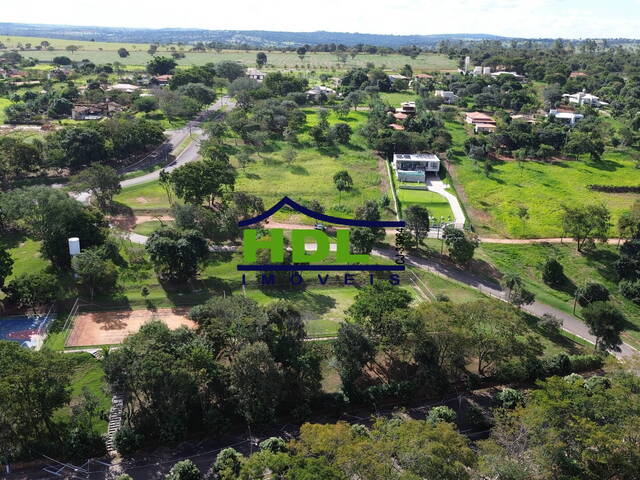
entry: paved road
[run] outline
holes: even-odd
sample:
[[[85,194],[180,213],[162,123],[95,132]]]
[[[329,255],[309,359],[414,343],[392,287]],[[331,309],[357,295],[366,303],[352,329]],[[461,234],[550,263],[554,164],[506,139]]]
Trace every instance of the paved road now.
[[[158,179],[162,170],[171,171],[180,166],[198,159],[198,154],[200,141],[204,139],[204,133],[201,127],[202,122],[208,118],[214,112],[219,111],[225,108],[233,108],[236,104],[229,96],[223,96],[195,119],[189,122],[181,129],[169,133],[169,141],[172,146],[172,150],[176,148],[191,134],[195,135],[195,139],[183,150],[169,166],[140,176],[124,180],[120,183],[123,188],[153,181]]]

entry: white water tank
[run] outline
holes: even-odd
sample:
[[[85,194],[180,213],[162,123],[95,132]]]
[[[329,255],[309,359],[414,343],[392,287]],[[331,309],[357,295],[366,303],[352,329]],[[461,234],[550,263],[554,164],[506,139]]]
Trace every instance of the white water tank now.
[[[81,250],[80,247],[80,241],[78,237],[72,237],[68,239],[69,252],[71,256],[74,256],[79,254]]]

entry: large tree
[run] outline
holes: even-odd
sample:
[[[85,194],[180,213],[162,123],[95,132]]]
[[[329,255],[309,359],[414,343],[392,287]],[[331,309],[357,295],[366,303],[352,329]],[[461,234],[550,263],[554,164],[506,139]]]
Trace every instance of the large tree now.
[[[236,176],[235,169],[231,166],[226,158],[218,156],[205,158],[199,161],[186,164],[172,171],[170,175],[170,181],[177,196],[188,203],[199,205],[206,201],[209,206],[213,205],[216,198],[220,197],[225,193],[233,190]]]
[[[607,208],[603,205],[588,205],[584,206],[562,206],[562,223],[563,231],[570,236],[576,241],[578,251],[580,251],[586,242],[592,242],[596,240],[606,242],[608,238],[608,233],[611,226],[610,219],[610,214]]]
[[[159,275],[173,281],[186,281],[195,278],[203,261],[205,261],[209,254],[207,242],[200,232],[193,230],[181,231],[172,227],[166,226],[158,229],[150,236],[146,244],[146,249]]]
[[[171,73],[177,65],[176,61],[173,58],[160,56],[155,56],[152,60],[148,62],[146,68],[147,72],[153,75],[162,75]]]
[[[624,315],[614,306],[608,302],[597,301],[589,304],[582,311],[585,322],[589,327],[590,333],[596,337],[596,343],[595,348],[603,350],[619,350],[619,345],[623,344],[620,335],[624,329],[626,322]]]
[[[76,192],[87,191],[93,195],[100,209],[104,211],[110,207],[112,202],[113,197],[121,191],[120,181],[120,177],[115,169],[104,165],[94,164],[73,177],[71,183]]]

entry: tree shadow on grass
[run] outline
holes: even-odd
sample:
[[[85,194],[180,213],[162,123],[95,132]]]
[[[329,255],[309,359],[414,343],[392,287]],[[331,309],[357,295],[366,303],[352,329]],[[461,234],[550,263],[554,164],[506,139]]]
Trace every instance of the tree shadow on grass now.
[[[278,299],[287,300],[296,303],[303,312],[312,312],[317,315],[321,315],[325,314],[336,307],[337,303],[335,299],[329,295],[318,293],[302,288],[291,289],[279,287],[262,287],[260,290],[267,296],[273,299]]]
[[[599,170],[608,171],[615,171],[623,166],[621,164],[612,160],[603,159],[599,160],[590,160],[583,162],[588,166]]]
[[[328,145],[324,146],[320,146],[318,147],[318,151],[322,154],[326,156],[333,157],[338,157],[340,154],[340,150],[337,146],[333,145]]]
[[[309,174],[308,170],[305,168],[299,165],[293,165],[291,166],[290,167],[290,171],[292,174],[299,175],[303,175],[308,176]]]
[[[352,151],[355,151],[360,152],[365,150],[364,148],[358,145],[352,144],[354,143],[349,143],[343,146]]]
[[[28,239],[27,235],[23,232],[17,231],[9,231],[11,232],[6,232],[0,235],[0,243],[4,245],[7,248],[15,248],[19,247],[22,243]]]
[[[604,249],[596,249],[582,253],[586,260],[587,265],[594,268],[606,279],[611,282],[617,282],[617,275],[614,268],[614,262],[618,259],[618,255],[612,251]]]
[[[523,319],[530,329],[541,336],[558,346],[562,347],[568,354],[574,355],[584,353],[584,352],[580,345],[569,338],[561,334],[561,331],[542,327],[539,323],[539,319],[532,315],[522,312]]]
[[[245,175],[246,178],[254,180],[258,180],[261,179],[261,176],[257,174],[253,173],[246,172]]]

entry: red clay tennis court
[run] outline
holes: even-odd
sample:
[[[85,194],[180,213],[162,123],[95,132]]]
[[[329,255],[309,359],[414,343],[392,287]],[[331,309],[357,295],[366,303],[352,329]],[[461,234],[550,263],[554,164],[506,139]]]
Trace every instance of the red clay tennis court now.
[[[194,328],[196,324],[187,318],[188,308],[165,308],[153,311],[147,310],[120,310],[78,313],[73,322],[73,327],[65,343],[65,347],[77,347],[120,344],[128,335],[138,332],[142,325],[152,320],[160,320],[167,324],[170,329],[176,329],[182,326]]]

